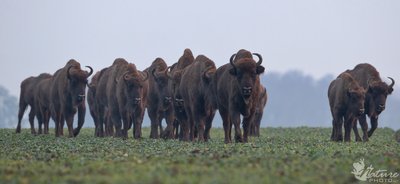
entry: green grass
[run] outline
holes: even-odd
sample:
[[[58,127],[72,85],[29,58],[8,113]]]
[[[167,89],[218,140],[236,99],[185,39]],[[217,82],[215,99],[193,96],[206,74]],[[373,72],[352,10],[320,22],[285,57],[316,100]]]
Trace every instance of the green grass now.
[[[376,169],[385,169],[392,172],[400,172],[400,145],[395,139],[395,132],[390,129],[378,129],[368,143],[336,143],[329,141],[330,133],[330,128],[313,128],[302,127],[298,128],[262,128],[260,138],[251,138],[249,143],[243,144],[223,144],[223,129],[212,129],[211,135],[212,140],[206,143],[190,143],[173,140],[153,140],[148,138],[149,128],[144,129],[144,138],[140,140],[123,140],[116,138],[94,138],[94,129],[83,129],[80,135],[76,138],[55,138],[53,134],[36,136],[31,135],[28,129],[24,129],[21,134],[15,134],[13,129],[0,129],[0,183],[156,183],[293,183],[358,183],[351,172],[353,163],[364,157],[367,166],[372,165]]]

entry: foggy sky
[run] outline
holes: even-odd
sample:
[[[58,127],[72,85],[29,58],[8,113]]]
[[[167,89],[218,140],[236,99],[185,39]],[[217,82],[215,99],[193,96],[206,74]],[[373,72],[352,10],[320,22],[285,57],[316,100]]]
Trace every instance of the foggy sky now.
[[[367,62],[373,64],[380,72],[382,77],[390,76],[400,83],[400,1],[394,0],[281,0],[277,1],[255,0],[246,1],[226,0],[181,1],[177,0],[161,1],[139,1],[55,0],[0,0],[0,84],[9,89],[12,95],[18,96],[20,82],[29,76],[37,75],[43,72],[53,73],[64,65],[71,58],[78,60],[83,66],[90,65],[97,71],[112,64],[115,58],[122,57],[135,64],[142,70],[149,66],[156,57],[162,57],[170,65],[178,60],[185,48],[190,48],[195,55],[204,54],[210,58],[219,66],[229,62],[229,57],[241,48],[262,54],[264,58],[263,64],[266,68],[266,72],[273,71],[284,72],[290,70],[298,70],[317,78],[330,74],[337,75],[347,69],[352,69],[357,63]],[[397,86],[394,93],[400,94],[397,90]]]

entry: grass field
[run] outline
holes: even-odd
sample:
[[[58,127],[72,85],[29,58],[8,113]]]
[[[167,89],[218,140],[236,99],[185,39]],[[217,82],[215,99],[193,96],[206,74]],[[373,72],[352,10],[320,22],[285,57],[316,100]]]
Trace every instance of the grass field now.
[[[212,140],[206,143],[190,143],[173,140],[153,140],[148,138],[149,128],[144,129],[144,138],[140,140],[123,140],[116,138],[94,138],[94,129],[83,129],[80,135],[76,138],[56,138],[52,135],[32,136],[26,128],[21,134],[15,134],[13,129],[0,129],[0,183],[155,183],[255,183],[357,183],[358,181],[351,172],[353,168],[353,163],[364,157],[366,167],[372,165],[376,170],[380,169],[400,173],[400,145],[395,139],[395,132],[390,129],[378,129],[368,143],[336,143],[329,141],[330,133],[330,128],[313,128],[302,127],[298,128],[262,128],[260,138],[251,138],[249,143],[243,144],[223,144],[223,129],[212,129],[211,135]],[[400,182],[400,176],[394,179]]]

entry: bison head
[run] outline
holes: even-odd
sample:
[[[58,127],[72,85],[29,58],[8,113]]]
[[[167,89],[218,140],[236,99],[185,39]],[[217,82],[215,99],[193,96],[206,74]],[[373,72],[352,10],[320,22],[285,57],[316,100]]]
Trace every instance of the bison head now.
[[[160,99],[159,100],[162,106],[162,107],[167,108],[172,102],[172,96],[170,91],[168,87],[169,80],[168,76],[168,72],[169,68],[167,68],[163,71],[157,71],[155,67],[151,72],[155,80],[157,86]]]
[[[183,111],[183,108],[184,102],[181,96],[178,92],[182,75],[183,70],[175,70],[169,73],[168,72],[169,82],[169,89],[172,94],[173,99],[173,103],[175,107],[176,108],[180,111]]]
[[[374,107],[378,114],[382,112],[385,108],[386,100],[388,95],[390,95],[393,91],[393,87],[395,83],[394,79],[390,77],[387,77],[393,82],[389,85],[388,86],[385,82],[379,81],[368,81],[368,94],[370,98],[370,104]]]
[[[143,95],[145,85],[146,81],[148,78],[148,73],[146,72],[142,72],[135,70],[127,70],[122,76],[123,83],[124,87],[123,86],[124,91],[123,92],[125,97],[127,97],[128,102],[131,106],[135,106],[141,103]]]
[[[246,103],[252,94],[254,87],[255,84],[258,79],[258,75],[263,73],[265,69],[262,65],[261,67],[262,60],[262,56],[261,55],[257,53],[253,53],[253,55],[257,56],[259,58],[259,62],[255,62],[252,57],[241,58],[237,60],[234,62],[236,54],[232,55],[230,59],[230,63],[232,67],[229,71],[230,74],[234,76],[237,80],[237,85],[239,86],[241,95],[245,99]]]
[[[67,70],[67,76],[69,83],[69,89],[68,91],[70,92],[73,104],[76,105],[81,104],[85,99],[85,92],[86,86],[88,82],[88,77],[93,73],[93,69],[89,66],[85,66],[90,70],[89,72],[81,70],[80,67],[73,66],[69,66]]]
[[[364,106],[365,100],[365,95],[366,91],[361,87],[357,87],[350,89],[348,89],[347,94],[350,100],[349,103],[349,108],[351,112],[357,116],[364,114],[365,110]]]

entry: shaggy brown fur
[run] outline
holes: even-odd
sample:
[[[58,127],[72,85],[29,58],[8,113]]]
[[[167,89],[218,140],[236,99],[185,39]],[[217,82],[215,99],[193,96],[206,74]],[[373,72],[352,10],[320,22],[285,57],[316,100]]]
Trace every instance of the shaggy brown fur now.
[[[358,117],[364,113],[364,109],[365,91],[349,73],[345,72],[341,74],[333,81],[331,83],[328,90],[328,95],[331,112],[333,118],[332,125],[333,125],[331,139],[333,141],[343,141],[342,128],[344,119],[345,133],[345,141],[350,141],[350,135],[352,126],[356,122]]]
[[[213,90],[213,86],[212,80],[216,70],[215,63],[204,55],[200,55],[195,59],[194,63],[186,67],[182,75],[181,84],[179,88],[179,92],[182,96],[183,102],[191,102],[189,103],[184,103],[184,107],[187,119],[181,122],[182,129],[183,133],[183,140],[185,141],[194,140],[195,136],[195,129],[198,133],[198,137],[199,141],[207,141],[209,138],[209,133],[216,109],[216,103],[215,95]]]
[[[84,119],[86,111],[85,104],[85,91],[87,83],[87,78],[92,74],[93,70],[91,67],[87,67],[91,70],[89,72],[81,70],[80,63],[72,59],[62,68],[58,70],[53,76],[51,88],[50,101],[51,113],[53,118],[55,122],[56,132],[56,137],[63,135],[63,131],[64,121],[68,122],[67,123],[69,133],[69,137],[73,137],[78,135],[84,123]],[[74,115],[78,110],[78,125],[76,129],[73,129],[73,121]]]
[[[257,100],[260,86],[260,82],[259,75],[263,73],[265,69],[261,64],[262,60],[261,55],[257,54],[252,54],[249,51],[241,50],[236,54],[232,55],[229,63],[218,68],[215,78],[216,85],[215,86],[217,96],[218,108],[221,116],[223,120],[223,124],[225,133],[225,143],[231,143],[231,131],[232,123],[235,127],[235,138],[236,142],[247,142],[249,133],[249,127],[254,117],[256,106],[255,100]],[[243,115],[243,126],[244,132],[243,137],[240,127],[240,115]],[[259,62],[256,62],[252,57],[252,55],[259,57]],[[239,59],[235,60],[235,56],[239,56]]]
[[[147,107],[148,115],[151,121],[151,129],[150,138],[154,138],[156,139],[160,137],[160,133],[163,136],[162,119],[165,119],[167,124],[167,129],[168,135],[164,135],[165,138],[173,138],[173,126],[174,118],[172,100],[172,95],[168,87],[168,78],[167,71],[168,73],[167,65],[162,58],[156,58],[150,67],[145,70],[150,73],[148,83],[149,81],[149,93],[147,99]]]
[[[36,114],[36,106],[34,102],[36,97],[33,92],[37,87],[38,83],[43,80],[51,77],[51,75],[46,73],[45,73],[38,75],[40,76],[26,78],[23,82],[22,80],[20,87],[21,89],[19,101],[18,123],[16,130],[16,134],[21,132],[21,121],[24,113],[28,105],[31,107],[29,115],[29,120],[31,128],[31,132],[32,134],[36,134],[36,132],[34,126],[34,118]],[[39,123],[39,133],[41,133],[41,127]],[[39,116],[38,119],[39,121]]]
[[[356,81],[367,91],[365,102],[365,114],[359,118],[359,122],[363,130],[364,129],[368,129],[368,125],[367,123],[366,116],[370,117],[371,128],[368,132],[368,136],[364,135],[363,138],[364,141],[368,141],[368,137],[372,136],[373,132],[374,132],[378,125],[378,117],[383,110],[384,112],[387,96],[393,92],[393,88],[395,81],[389,77],[389,79],[393,82],[389,85],[382,81],[379,73],[374,66],[367,63],[359,64],[352,70],[346,71],[351,74]],[[357,138],[355,139],[362,140],[358,134],[356,123],[354,129]]]

